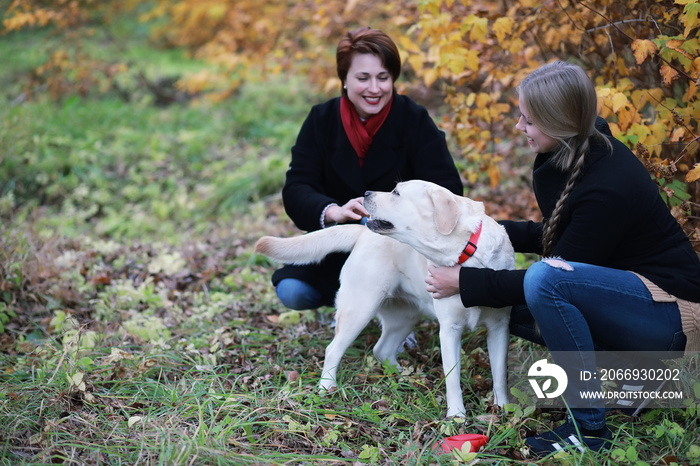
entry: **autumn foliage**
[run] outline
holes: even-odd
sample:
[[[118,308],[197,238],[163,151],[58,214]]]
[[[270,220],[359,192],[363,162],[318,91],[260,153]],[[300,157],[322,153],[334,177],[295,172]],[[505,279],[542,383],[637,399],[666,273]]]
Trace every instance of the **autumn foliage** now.
[[[517,113],[515,87],[530,70],[556,58],[576,62],[589,72],[598,87],[601,115],[609,121],[614,135],[628,144],[645,163],[662,188],[677,217],[683,222],[700,209],[697,180],[700,176],[698,126],[700,111],[698,88],[700,81],[700,42],[698,38],[700,5],[697,1],[686,0],[654,2],[605,0],[593,2],[570,1],[542,2],[525,0],[516,2],[426,2],[421,9],[417,46],[403,42],[409,53],[408,61],[421,75],[428,86],[437,81],[446,83],[446,97],[454,113],[446,123],[462,148],[464,157],[473,161],[490,174],[492,184],[498,184],[499,172],[493,165],[503,157],[502,145],[511,135]],[[698,240],[698,229],[690,232],[693,239]]]
[[[81,54],[75,35],[109,18],[108,13],[120,8],[138,13],[140,20],[152,24],[152,40],[166,47],[182,47],[194,56],[214,64],[208,71],[182,78],[178,84],[187,94],[216,99],[228,99],[243,81],[263,79],[270,74],[294,73],[305,75],[310,83],[331,95],[340,89],[334,70],[334,46],[345,30],[365,25],[381,28],[395,38],[406,62],[400,88],[408,93],[427,88],[442,95],[449,107],[442,124],[455,141],[463,174],[471,184],[484,177],[495,188],[501,181],[500,162],[514,153],[519,140],[514,128],[517,111],[516,86],[529,71],[555,58],[579,63],[594,80],[599,91],[600,114],[608,120],[615,135],[630,146],[644,163],[694,244],[700,250],[700,191],[697,181],[700,177],[700,100],[697,93],[700,82],[700,6],[699,0],[603,0],[591,1],[561,0],[546,2],[536,0],[474,1],[437,0],[368,2],[332,0],[153,0],[101,1],[83,0],[14,0],[4,14],[4,32],[49,26],[72,42],[74,46],[55,50],[47,63],[35,72],[30,87],[43,80],[54,98],[67,92],[86,94],[92,88],[107,87],[111,78],[125,69],[120,63],[96,63]]]

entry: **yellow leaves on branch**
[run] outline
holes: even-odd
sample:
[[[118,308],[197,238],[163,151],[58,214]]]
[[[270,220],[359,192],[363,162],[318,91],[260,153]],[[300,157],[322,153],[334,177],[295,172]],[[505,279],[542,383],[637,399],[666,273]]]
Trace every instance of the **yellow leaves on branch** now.
[[[646,39],[642,40],[638,39],[635,39],[632,44],[631,47],[634,52],[635,59],[637,64],[641,64],[649,57],[653,55],[656,50],[656,46],[653,41]]]
[[[87,22],[92,12],[97,11],[106,11],[113,6],[111,1],[103,5],[93,0],[13,0],[3,13],[3,22],[4,32],[10,32],[33,27],[45,27],[53,24],[60,29],[74,28]]]
[[[492,183],[497,182],[497,147],[504,140],[518,140],[513,128],[518,107],[514,89],[530,71],[553,59],[573,61],[581,65],[596,83],[601,115],[607,119],[615,136],[631,147],[644,147],[645,156],[671,163],[680,162],[679,173],[687,173],[686,181],[697,181],[698,167],[690,169],[698,159],[700,107],[700,40],[698,36],[700,0],[678,0],[673,4],[644,0],[628,0],[593,2],[543,2],[532,0],[515,2],[426,0],[421,3],[421,16],[416,28],[423,53],[411,49],[408,63],[428,85],[444,81],[451,115],[442,126],[452,135],[469,167],[463,175],[472,183],[477,171],[486,174]]]
[[[8,31],[15,31],[20,30],[26,27],[33,27],[37,26],[42,27],[46,26],[57,18],[57,14],[50,10],[41,8],[31,12],[17,12],[13,15],[9,15],[3,22],[4,28]]]
[[[677,142],[682,141],[682,140],[686,133],[686,128],[682,127],[679,127],[674,129],[669,139],[670,142]]]
[[[506,36],[512,32],[512,19],[507,17],[501,17],[497,18],[493,25],[492,30],[496,36],[498,43],[503,43]]]
[[[672,67],[666,64],[663,64],[660,69],[660,73],[663,78],[663,82],[666,86],[670,86],[673,82],[678,76],[678,71]]]
[[[700,2],[697,0],[675,0],[676,4],[684,5],[683,12],[680,17],[681,23],[685,25],[684,33],[684,37],[688,38],[693,31],[695,29],[700,26]]]
[[[152,10],[142,19],[159,22],[160,26],[153,30],[156,41],[169,45],[186,47],[198,58],[221,66],[238,81],[260,80],[271,74],[280,74],[291,70],[306,77],[310,85],[315,85],[322,89],[337,90],[332,83],[335,67],[333,51],[335,46],[346,31],[363,26],[381,28],[397,41],[404,59],[416,66],[423,66],[419,51],[410,51],[410,43],[400,41],[405,29],[416,23],[418,3],[408,0],[392,0],[367,4],[354,0],[300,0],[295,2],[267,0],[157,0],[153,3],[142,0],[143,8]]]
[[[693,169],[690,170],[686,175],[686,182],[691,183],[697,181],[700,177],[700,163],[696,163]]]
[[[627,96],[621,92],[617,92],[612,95],[612,109],[614,113],[618,113],[628,102]]]
[[[468,33],[470,42],[484,42],[488,31],[488,19],[480,17],[476,15],[470,15],[462,22],[462,33]]]
[[[448,51],[442,52],[440,55],[440,59],[437,64],[438,67],[443,67],[448,71],[450,76],[460,76],[467,70],[473,71],[478,71],[479,67],[479,63],[478,52],[475,50],[456,47]]]

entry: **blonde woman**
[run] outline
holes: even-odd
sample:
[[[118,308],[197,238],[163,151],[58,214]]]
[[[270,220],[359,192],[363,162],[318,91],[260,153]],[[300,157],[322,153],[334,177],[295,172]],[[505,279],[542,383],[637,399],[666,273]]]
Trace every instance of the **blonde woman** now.
[[[581,371],[595,372],[599,351],[656,352],[666,355],[700,350],[700,262],[687,237],[669,211],[644,166],[625,145],[611,136],[606,122],[597,116],[597,96],[592,82],[580,67],[562,61],[543,66],[529,75],[519,86],[520,119],[515,127],[524,134],[535,157],[533,172],[533,187],[544,222],[502,221],[516,251],[538,253],[545,258],[526,270],[506,271],[463,268],[432,268],[426,279],[427,289],[436,299],[459,293],[465,306],[484,305],[495,307],[512,306],[511,333],[545,345],[551,351],[555,362],[569,372],[569,387],[564,395],[572,414],[561,427],[525,439],[532,452],[541,456],[567,448],[600,450],[610,446],[611,433],[606,425],[606,410],[603,403],[580,399],[579,391],[600,391],[600,380],[580,381]],[[659,390],[659,382],[639,381],[646,390]],[[659,365],[660,360],[634,360],[643,365]],[[535,321],[542,335],[534,331]]]

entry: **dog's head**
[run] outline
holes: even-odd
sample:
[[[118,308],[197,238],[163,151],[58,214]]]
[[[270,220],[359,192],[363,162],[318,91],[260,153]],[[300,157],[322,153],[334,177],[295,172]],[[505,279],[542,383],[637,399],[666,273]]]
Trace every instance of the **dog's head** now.
[[[368,228],[376,233],[388,236],[411,246],[430,260],[444,265],[446,257],[453,257],[453,264],[469,236],[481,223],[485,210],[483,204],[454,194],[445,188],[433,183],[419,180],[400,182],[392,192],[365,192],[364,205],[371,216],[367,224]]]

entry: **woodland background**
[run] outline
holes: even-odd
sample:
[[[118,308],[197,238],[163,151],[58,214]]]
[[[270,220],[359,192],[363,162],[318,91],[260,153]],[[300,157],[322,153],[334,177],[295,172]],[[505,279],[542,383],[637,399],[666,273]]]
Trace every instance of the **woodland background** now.
[[[561,413],[544,413],[516,400],[503,413],[489,410],[489,378],[481,331],[464,337],[465,398],[473,415],[464,421],[442,419],[444,403],[435,323],[426,322],[416,331],[421,349],[404,352],[399,373],[382,371],[367,353],[379,331],[370,327],[347,353],[341,374],[348,382],[334,395],[321,398],[313,389],[332,330],[328,326],[331,310],[286,313],[277,303],[268,278],[275,264],[251,254],[252,243],[262,234],[298,234],[283,212],[279,195],[295,134],[311,105],[337,94],[340,86],[334,72],[334,46],[347,29],[368,25],[385,30],[397,41],[405,63],[398,88],[429,108],[446,132],[468,196],[483,200],[494,218],[536,218],[529,177],[531,158],[514,128],[517,115],[515,87],[528,72],[555,57],[580,64],[597,83],[601,113],[643,162],[697,250],[700,246],[699,138],[700,8],[699,1],[398,1],[372,2],[325,0],[279,1],[255,0],[14,0],[0,3],[0,89],[0,446],[3,464],[203,464],[353,462],[421,464],[479,460],[490,463],[523,462],[522,436],[561,420]],[[697,400],[680,410],[651,410],[640,422],[614,414],[616,448],[605,458],[586,453],[547,461],[580,464],[695,464],[699,462]],[[463,432],[486,432],[492,440],[483,453],[444,459],[431,455],[430,446],[440,436]],[[510,344],[512,353],[530,349],[517,339]],[[518,256],[523,268],[534,258]]]

